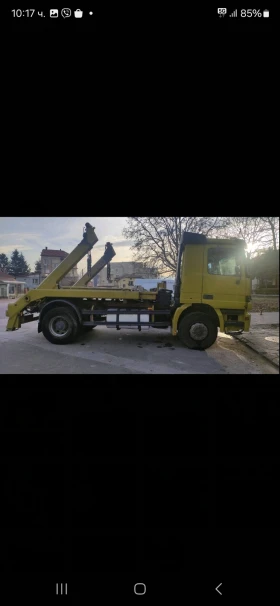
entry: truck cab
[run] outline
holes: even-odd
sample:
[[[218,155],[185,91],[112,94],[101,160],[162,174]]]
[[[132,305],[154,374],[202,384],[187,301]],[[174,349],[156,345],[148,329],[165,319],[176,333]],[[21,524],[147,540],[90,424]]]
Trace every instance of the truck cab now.
[[[175,311],[173,321],[172,333],[181,332],[181,338],[191,348],[205,348],[216,336],[217,328],[226,333],[248,331],[250,326],[250,316],[248,312],[251,307],[251,285],[246,269],[245,241],[237,239],[211,239],[201,234],[194,234],[185,232],[182,237],[178,261],[175,290]],[[193,325],[189,322],[199,319]],[[214,324],[214,331],[209,323]],[[196,313],[196,318],[190,315]]]

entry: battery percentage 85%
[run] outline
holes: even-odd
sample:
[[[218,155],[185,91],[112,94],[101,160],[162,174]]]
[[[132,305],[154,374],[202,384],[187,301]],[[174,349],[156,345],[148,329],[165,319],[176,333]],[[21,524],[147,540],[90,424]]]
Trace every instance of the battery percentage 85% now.
[[[248,18],[255,17],[262,17],[262,12],[259,10],[261,9],[241,9],[241,17],[250,17]]]

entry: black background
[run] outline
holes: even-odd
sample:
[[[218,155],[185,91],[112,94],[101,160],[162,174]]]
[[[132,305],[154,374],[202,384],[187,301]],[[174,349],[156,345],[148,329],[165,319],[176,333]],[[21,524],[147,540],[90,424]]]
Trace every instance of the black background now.
[[[119,377],[113,389],[104,388],[102,379],[94,376],[94,387],[91,377],[77,377],[69,387],[70,377],[52,377],[53,387],[44,404],[39,396],[41,378],[35,378],[37,404],[3,405],[1,415],[1,477],[5,487],[4,532],[5,564],[18,582],[13,591],[27,592],[31,599],[37,599],[41,591],[54,597],[57,582],[68,582],[68,595],[83,596],[134,596],[134,583],[145,582],[148,595],[188,596],[197,604],[204,597],[216,597],[215,588],[222,581],[224,594],[229,597],[260,595],[274,590],[274,571],[276,564],[272,551],[277,540],[279,456],[277,432],[279,409],[267,403],[265,411],[257,404],[231,402],[202,404],[196,397],[198,378],[187,376],[175,387],[182,395],[187,388],[186,401],[181,405],[160,393],[161,377],[143,382],[142,389],[155,395],[139,400],[133,395],[134,377]],[[205,391],[234,389],[233,382],[242,378],[225,376],[214,380],[203,379]],[[127,404],[117,403],[116,389],[127,392]],[[174,377],[167,387],[173,391],[177,382]],[[76,390],[76,403],[70,396]]]

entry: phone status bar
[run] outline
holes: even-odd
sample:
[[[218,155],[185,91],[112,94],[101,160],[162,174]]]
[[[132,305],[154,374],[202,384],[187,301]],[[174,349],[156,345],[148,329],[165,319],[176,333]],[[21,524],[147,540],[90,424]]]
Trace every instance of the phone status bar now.
[[[62,30],[73,29],[77,31],[85,29],[94,29],[96,25],[107,31],[108,27],[113,31],[117,30],[131,31],[131,23],[135,32],[139,29],[143,32],[146,30],[153,31],[156,36],[160,31],[173,32],[183,32],[189,29],[207,29],[216,28],[220,31],[230,28],[231,29],[268,29],[273,19],[273,12],[268,8],[245,9],[233,8],[206,8],[198,7],[193,10],[183,7],[166,11],[155,11],[150,10],[135,11],[132,7],[125,11],[122,6],[114,5],[109,10],[99,4],[91,8],[45,8],[39,9],[27,8],[19,8],[5,9],[13,29],[33,29],[38,30],[42,29]]]

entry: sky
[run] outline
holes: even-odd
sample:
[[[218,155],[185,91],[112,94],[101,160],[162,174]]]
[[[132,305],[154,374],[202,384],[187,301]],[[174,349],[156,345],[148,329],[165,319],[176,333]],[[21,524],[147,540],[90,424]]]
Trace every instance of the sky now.
[[[60,249],[70,253],[81,240],[83,235],[83,228],[87,221],[96,228],[95,232],[99,240],[92,250],[92,265],[100,258],[105,250],[105,242],[111,242],[115,248],[116,256],[113,261],[131,261],[134,255],[130,249],[132,242],[123,238],[122,231],[126,224],[126,217],[56,217],[52,218],[48,217],[5,217],[0,219],[0,253],[4,253],[10,258],[12,251],[16,248],[23,253],[33,272],[35,263],[40,257],[41,252],[46,246],[50,249]],[[87,265],[86,256],[78,265],[79,271],[86,270]]]

